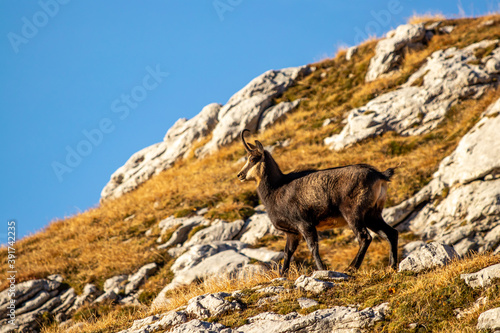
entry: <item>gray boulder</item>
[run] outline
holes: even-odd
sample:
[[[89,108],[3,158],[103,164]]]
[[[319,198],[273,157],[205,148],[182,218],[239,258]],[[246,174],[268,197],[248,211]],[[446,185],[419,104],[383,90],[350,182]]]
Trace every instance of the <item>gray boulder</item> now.
[[[171,270],[175,275],[172,281],[162,289],[153,302],[153,307],[161,306],[167,302],[166,296],[167,292],[181,285],[190,283],[199,278],[204,278],[213,274],[232,274],[240,270],[250,262],[249,258],[237,252],[248,245],[237,241],[227,241],[225,242],[214,242],[210,244],[198,245],[192,246],[173,263]]]
[[[77,296],[72,307],[69,311],[75,311],[79,309],[81,307],[86,304],[92,303],[101,293],[97,287],[93,284],[86,284],[84,287],[83,293],[79,296]]]
[[[302,297],[297,299],[298,302],[300,307],[303,309],[313,307],[318,305],[320,304],[316,301],[312,299]]]
[[[333,283],[324,281],[303,275],[302,274],[295,282],[295,286],[300,289],[317,294],[318,294],[327,290],[335,286]]]
[[[366,83],[372,81],[378,78],[382,75],[388,73],[397,69],[399,63],[404,55],[403,51],[405,47],[413,47],[418,43],[423,41],[426,35],[426,31],[423,24],[404,24],[406,25],[401,25],[396,29],[388,32],[385,39],[380,40],[377,44],[375,51],[375,54],[371,60],[365,79]]]
[[[135,320],[132,326],[125,330],[118,332],[121,333],[148,333],[156,331],[165,327],[175,326],[187,322],[187,317],[185,313],[180,311],[171,311],[160,315],[155,315],[144,318],[145,319]]]
[[[405,271],[420,272],[424,270],[448,264],[451,260],[459,258],[459,256],[453,248],[454,247],[434,242],[432,243],[426,244],[417,250],[411,253],[411,254],[399,263],[399,272]]]
[[[191,238],[191,239],[184,244],[186,248],[194,245],[198,245],[211,243],[215,241],[222,241],[231,240],[235,238],[235,236],[239,234],[244,224],[244,220],[239,220],[229,223],[219,220],[217,220],[209,227],[201,230],[195,233]]]
[[[278,104],[268,108],[262,113],[260,121],[258,125],[258,130],[263,131],[273,124],[281,120],[285,117],[287,113],[293,110],[298,106],[301,101],[300,99],[290,102],[282,102]]]
[[[180,119],[169,129],[165,136],[164,141],[145,148],[131,156],[127,162],[113,173],[110,180],[103,189],[101,195],[101,199],[115,198],[134,189],[154,175],[170,167],[179,158],[188,154],[193,144],[210,133],[217,122],[218,116],[221,106],[214,103],[204,107],[201,112],[190,120]]]
[[[241,305],[236,301],[229,301],[224,298],[232,295],[228,293],[220,292],[218,293],[201,295],[196,297],[189,300],[187,307],[185,311],[190,314],[198,318],[202,319],[227,313],[228,312],[236,310],[242,310]]]
[[[262,262],[276,262],[280,260],[284,257],[284,253],[282,252],[278,252],[274,251],[264,248],[258,248],[254,249],[250,248],[245,248],[241,250],[240,249],[240,253],[250,258],[258,260]]]
[[[333,149],[340,150],[364,139],[376,136],[388,131],[394,131],[402,135],[418,135],[427,133],[437,127],[443,120],[449,109],[460,99],[479,98],[489,88],[496,86],[498,75],[488,73],[482,64],[474,65],[470,61],[480,61],[475,56],[475,51],[480,48],[484,48],[497,44],[496,40],[491,41],[486,40],[461,49],[451,48],[434,52],[423,66],[409,78],[408,82],[400,88],[378,96],[363,106],[350,111],[346,120],[346,125],[339,134],[334,135],[325,139],[324,143]]]
[[[95,304],[104,302],[109,301],[116,301],[120,298],[119,297],[113,290],[109,291],[108,291],[96,298],[93,302]]]
[[[129,278],[129,276],[125,274],[126,275],[118,275],[110,278],[105,281],[103,288],[105,292],[109,292],[112,291],[116,294],[118,294],[122,292],[125,292],[125,285]]]
[[[135,290],[136,290],[143,284],[144,284],[148,277],[154,274],[158,268],[156,263],[151,263],[143,266],[134,274],[130,276],[128,281],[129,281],[125,287],[125,293],[128,294]]]
[[[282,235],[283,233],[275,229],[270,220],[266,212],[257,212],[246,220],[245,224],[242,229],[240,235],[239,239],[243,242],[254,245],[263,237],[267,235]]]
[[[500,330],[500,307],[498,308],[494,308],[482,313],[479,317],[478,319],[478,323],[476,327],[479,330],[496,331]]]
[[[464,280],[466,284],[473,288],[482,287],[486,287],[492,284],[495,279],[500,279],[500,264],[496,264],[485,268],[475,273],[465,274],[460,274],[460,278]]]
[[[190,283],[198,279],[206,278],[210,276],[218,274],[219,275],[233,275],[250,263],[250,259],[234,250],[225,250],[209,257],[198,264],[192,267],[188,270],[184,270],[176,275],[170,284],[166,288],[170,290],[177,286]]]

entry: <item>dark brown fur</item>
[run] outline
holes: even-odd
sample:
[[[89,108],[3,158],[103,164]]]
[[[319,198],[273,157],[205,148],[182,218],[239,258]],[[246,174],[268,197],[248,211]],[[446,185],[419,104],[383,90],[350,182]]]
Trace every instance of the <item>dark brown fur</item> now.
[[[364,164],[352,165],[322,170],[312,170],[283,174],[270,153],[264,150],[260,142],[255,141],[255,146],[245,143],[243,130],[241,137],[248,154],[248,161],[238,175],[240,181],[254,180],[258,183],[257,192],[266,209],[275,228],[286,233],[287,239],[282,274],[288,270],[291,257],[298,246],[301,236],[305,239],[315,261],[317,269],[321,270],[325,269],[318,252],[318,238],[317,231],[348,225],[357,237],[361,247],[348,269],[359,269],[372,238],[367,229],[371,230],[390,243],[390,256],[389,265],[395,269],[397,261],[398,232],[384,222],[382,212],[386,198],[387,184],[395,170],[391,168],[382,173],[372,166]]]

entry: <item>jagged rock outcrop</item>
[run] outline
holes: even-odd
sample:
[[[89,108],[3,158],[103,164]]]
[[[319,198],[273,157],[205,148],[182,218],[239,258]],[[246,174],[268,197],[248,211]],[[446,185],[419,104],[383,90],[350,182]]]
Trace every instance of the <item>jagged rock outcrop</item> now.
[[[183,118],[178,120],[167,132],[162,142],[154,144],[139,151],[132,155],[126,163],[112,174],[110,180],[103,189],[101,195],[101,199],[115,198],[138,187],[141,184],[153,176],[168,168],[180,157],[188,153],[195,142],[209,134],[216,125],[221,105],[214,103],[205,106],[199,114],[189,120]]]
[[[84,305],[109,301],[122,301],[131,295],[135,294],[137,290],[157,268],[155,262],[142,267],[132,276],[122,275],[116,276],[107,280],[104,285],[104,293],[94,284],[86,284],[81,295],[77,295],[73,288],[64,290],[63,279],[61,275],[54,274],[44,279],[32,280],[20,283],[16,286],[15,309],[15,321],[18,327],[14,327],[8,323],[8,315],[10,301],[9,290],[5,290],[0,293],[0,311],[2,320],[0,322],[0,333],[15,332],[39,332],[40,317],[49,312],[54,316],[55,320],[61,323],[67,320]]]
[[[279,70],[271,70],[264,73],[251,81],[242,89],[232,96],[226,104],[221,109],[218,116],[219,121],[212,133],[212,139],[204,146],[195,152],[197,156],[204,156],[215,151],[220,147],[228,144],[238,137],[241,131],[246,128],[255,132],[260,128],[260,122],[264,114],[266,120],[266,127],[270,124],[269,119],[277,120],[285,109],[291,110],[295,104],[285,104],[275,107],[268,112],[265,111],[273,105],[273,99],[282,94],[286,89],[294,84],[297,80],[310,72],[309,67],[305,66],[300,67],[292,67]]]
[[[383,75],[395,70],[401,62],[404,55],[403,52],[405,48],[415,48],[421,45],[426,36],[426,30],[423,23],[419,24],[409,24],[401,25],[394,30],[388,32],[385,39],[380,40],[377,44],[375,51],[375,54],[371,60],[365,79],[366,83],[372,81]]]
[[[399,263],[399,272],[406,271],[410,271],[418,273],[424,270],[436,267],[437,266],[443,266],[455,259],[459,259],[460,257],[452,246],[435,242],[433,242],[422,246],[413,252]]]
[[[497,71],[489,71],[485,66],[485,62],[493,62],[500,61],[500,47],[496,48],[490,57],[483,59],[476,58],[476,50],[498,45],[498,40],[486,40],[461,49],[451,48],[434,52],[423,66],[409,78],[408,82],[398,89],[381,95],[373,99],[364,106],[351,110],[348,115],[345,126],[340,133],[324,139],[324,143],[333,149],[339,150],[362,140],[379,135],[388,131],[394,131],[402,135],[418,135],[429,132],[440,124],[451,107],[460,99],[479,98],[489,88],[496,87],[499,76]]]
[[[384,210],[384,217],[388,223],[401,229],[408,229],[420,236],[424,240],[434,240],[454,246],[457,251],[461,256],[472,250],[481,252],[489,250],[500,251],[500,172],[500,147],[498,143],[500,139],[500,98],[485,111],[481,119],[460,141],[455,151],[441,162],[438,170],[429,184],[423,188],[412,198],[394,207]]]

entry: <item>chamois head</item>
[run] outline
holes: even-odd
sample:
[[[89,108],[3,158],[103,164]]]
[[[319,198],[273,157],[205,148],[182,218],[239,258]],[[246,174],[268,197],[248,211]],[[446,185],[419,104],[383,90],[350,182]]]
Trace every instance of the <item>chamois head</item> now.
[[[245,132],[249,131],[248,129],[244,129],[241,133],[241,139],[247,153],[247,159],[246,163],[238,174],[238,177],[242,182],[251,180],[258,181],[262,178],[263,173],[264,169],[264,157],[265,155],[263,146],[260,142],[256,140],[254,145],[246,142],[244,136]]]

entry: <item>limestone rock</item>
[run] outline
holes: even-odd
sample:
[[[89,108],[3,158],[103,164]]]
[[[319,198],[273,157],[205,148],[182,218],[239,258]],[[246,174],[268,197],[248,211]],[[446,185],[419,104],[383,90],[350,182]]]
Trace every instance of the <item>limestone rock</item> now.
[[[429,269],[438,266],[444,266],[454,259],[459,258],[459,256],[453,248],[454,247],[434,242],[433,243],[427,244],[423,246],[419,249],[411,253],[411,254],[399,263],[399,272],[406,271],[420,272],[426,269]]]
[[[437,127],[443,120],[449,109],[460,99],[479,98],[489,88],[495,86],[498,79],[498,75],[488,73],[482,64],[474,65],[470,61],[477,61],[475,51],[480,48],[496,45],[497,41],[486,40],[461,49],[451,48],[434,52],[423,66],[409,78],[408,82],[400,88],[378,96],[363,106],[350,111],[346,120],[347,124],[340,133],[324,139],[325,144],[336,150],[340,150],[364,139],[376,136],[388,131],[394,131],[402,135],[418,135],[426,133]]]
[[[338,306],[328,309],[322,310],[318,310],[306,316],[297,316],[297,314],[280,315],[271,313],[263,313],[249,319],[249,324],[233,329],[239,333],[255,333],[266,332],[270,333],[279,332],[326,332],[360,332],[365,329],[372,327],[376,321],[384,320],[388,307],[387,303],[385,303],[373,308],[369,308],[359,311],[355,308]]]
[[[350,47],[347,49],[345,57],[347,61],[350,61],[355,54],[356,54],[358,50],[358,46],[352,46],[354,47]]]
[[[303,66],[301,67],[293,67],[280,70],[270,70],[255,78],[242,89],[231,97],[227,103],[221,109],[218,116],[219,121],[212,133],[212,139],[203,147],[196,152],[196,156],[204,156],[213,152],[221,146],[229,144],[238,137],[241,131],[246,128],[255,132],[258,128],[260,118],[266,109],[272,106],[273,99],[279,96],[289,87],[294,84],[296,80],[310,72],[309,67]]]
[[[133,291],[135,290],[146,281],[148,277],[155,273],[157,269],[158,268],[156,263],[151,263],[141,267],[136,273],[129,277],[129,281],[125,287],[125,293],[128,294]]]
[[[37,280],[32,280],[19,283],[16,286],[16,304],[21,304],[26,301],[31,299],[42,291],[45,291],[49,293],[55,290],[59,287],[61,283],[56,280],[39,279]],[[7,313],[7,307],[10,303],[9,289],[4,289],[0,294],[0,318],[5,318],[5,314]]]
[[[465,274],[461,274],[460,278],[464,280],[466,284],[473,288],[481,287],[485,287],[490,286],[494,279],[500,279],[500,264],[496,264],[485,268],[475,273]]]
[[[298,106],[301,101],[300,99],[290,102],[282,102],[278,104],[268,108],[262,113],[261,118],[258,125],[258,130],[263,131],[273,124],[280,120],[284,118],[287,113],[293,110]]]
[[[256,290],[256,292],[261,293],[265,293],[276,294],[281,293],[285,291],[285,288],[281,286],[267,286],[269,287],[260,288]]]
[[[98,297],[93,301],[94,304],[103,302],[108,301],[115,301],[119,299],[119,296],[112,290],[107,292],[106,292]]]
[[[175,261],[171,268],[172,272],[176,274],[182,271],[190,269],[199,264],[203,260],[220,252],[228,250],[234,250],[238,251],[246,247],[247,244],[237,241],[226,241],[224,242],[213,242],[209,244],[197,245],[192,246],[182,255]]]
[[[314,271],[311,277],[315,279],[321,280],[334,281],[345,281],[351,278],[350,276],[344,273],[333,271],[326,270],[323,270],[319,271]]]
[[[490,105],[476,125],[461,139],[455,151],[441,162],[438,169],[430,183],[423,188],[413,197],[397,206],[383,210],[384,219],[391,225],[404,230],[410,230],[425,240],[433,240],[453,245],[459,254],[463,255],[472,250],[481,252],[494,249],[500,245],[500,180],[498,176],[500,168],[500,163],[497,157],[500,153],[497,142],[500,141],[500,106],[500,98]]]
[[[278,252],[274,251],[264,248],[258,248],[254,249],[250,248],[245,248],[239,251],[241,253],[250,258],[251,258],[264,262],[276,262],[280,260],[284,257],[284,253],[282,252]]]
[[[195,319],[183,324],[177,326],[172,329],[169,333],[230,333],[234,332],[229,328],[226,327],[218,323],[211,323],[199,320],[200,319]]]
[[[128,275],[118,275],[113,277],[106,280],[104,284],[103,288],[105,292],[113,291],[117,294],[118,294],[125,291],[125,285],[129,278]]]
[[[218,114],[221,108],[219,104],[212,103],[203,108],[201,112],[190,120],[182,119],[178,120],[168,131],[165,136],[164,141],[145,148],[140,151],[133,154],[125,164],[113,173],[110,180],[101,192],[101,198],[105,199],[110,198],[115,198],[138,187],[141,184],[152,176],[168,168],[179,158],[187,154],[195,142],[209,134],[214,127],[218,120]]]
[[[237,252],[248,245],[237,241],[228,241],[224,242],[214,242],[210,244],[198,245],[191,246],[188,251],[179,257],[174,263],[171,268],[175,275],[174,279],[166,286],[162,290],[154,300],[153,306],[159,306],[163,304],[167,301],[166,296],[167,292],[181,285],[190,283],[199,278],[204,278],[213,274],[233,274],[240,270],[250,262],[249,258]]]
[[[242,310],[241,305],[236,301],[229,301],[224,298],[232,295],[231,294],[223,292],[218,293],[201,295],[196,297],[189,300],[186,310],[187,313],[202,319],[227,313],[227,312],[237,310]]]
[[[479,317],[478,319],[478,323],[476,328],[479,330],[486,330],[493,331],[500,330],[500,307],[498,308],[494,308],[482,313]]]
[[[132,326],[125,330],[118,332],[121,333],[148,333],[153,332],[164,327],[174,326],[187,322],[187,317],[184,312],[176,311],[170,311],[159,316],[155,315],[144,318],[145,319],[135,320]]]
[[[204,278],[216,274],[227,274],[231,275],[237,272],[245,266],[250,263],[250,259],[247,257],[233,250],[226,250],[209,257],[198,264],[192,267],[188,270],[184,270],[176,275],[170,284],[170,288],[183,284],[188,284],[198,279]]]
[[[81,307],[86,304],[91,303],[99,296],[100,292],[97,287],[93,284],[86,284],[84,287],[83,293],[75,299],[75,301],[71,309],[71,310],[75,311]]]
[[[215,241],[221,241],[232,240],[241,230],[244,224],[244,220],[239,220],[229,223],[220,220],[215,222],[212,226],[201,230],[194,234],[191,239],[184,244],[184,247],[189,247],[194,245],[198,245],[211,243]]]
[[[303,275],[302,274],[295,282],[295,286],[298,288],[317,294],[325,291],[330,288],[334,287],[334,284],[330,282],[327,282]]]
[[[263,237],[266,235],[282,235],[282,233],[275,229],[270,220],[266,212],[257,212],[245,221],[245,225],[244,225],[240,234],[241,235],[239,239],[243,242],[254,245]]]
[[[425,33],[426,31],[423,24],[407,24],[401,25],[398,28],[387,33],[387,38],[383,39],[378,42],[375,50],[375,54],[371,60],[365,79],[366,82],[373,81],[382,75],[390,72],[396,69],[403,56],[403,52],[404,47],[421,42],[425,37]]]
[[[320,304],[316,301],[312,299],[302,297],[297,299],[298,302],[300,307],[303,309],[316,306]]]
[[[51,294],[49,292],[42,290],[33,298],[25,302],[21,307],[16,310],[16,315],[19,315],[33,310],[39,307],[51,298]],[[57,291],[54,292],[57,294]]]

